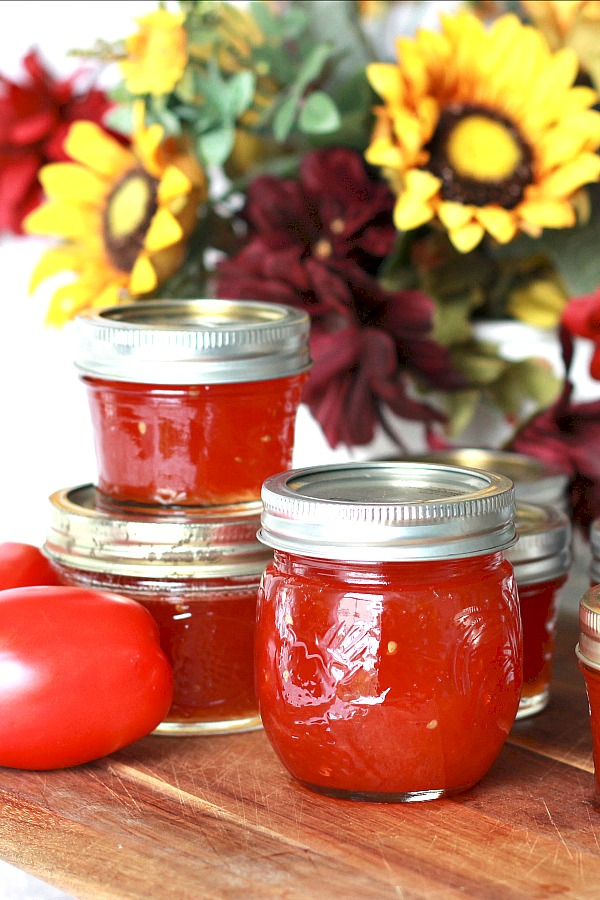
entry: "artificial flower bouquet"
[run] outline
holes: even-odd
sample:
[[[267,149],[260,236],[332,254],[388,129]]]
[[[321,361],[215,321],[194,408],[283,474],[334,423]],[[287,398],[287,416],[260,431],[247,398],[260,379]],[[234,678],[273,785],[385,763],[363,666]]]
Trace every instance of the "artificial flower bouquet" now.
[[[600,511],[600,402],[575,403],[571,375],[574,336],[600,345],[600,111],[600,3],[550,2],[436,4],[342,0],[260,0],[246,4],[190,0],[162,5],[139,19],[121,42],[73,49],[86,67],[111,67],[119,76],[109,98],[94,89],[78,92],[75,79],[56,83],[33,50],[25,61],[26,77],[21,85],[4,78],[0,198],[2,228],[56,239],[36,264],[30,287],[53,284],[47,321],[59,326],[87,308],[169,297],[251,298],[290,304],[310,312],[313,367],[303,397],[331,446],[364,447],[383,431],[404,451],[402,422],[419,422],[430,447],[457,444],[484,404],[511,426],[507,446],[558,463],[570,473],[575,520],[585,528]],[[525,322],[556,335],[562,346],[562,372],[555,372],[535,351],[522,359],[505,358],[497,344],[480,338],[479,322]],[[591,377],[600,377],[600,351],[592,355]],[[419,22],[432,5],[438,8],[435,24]]]

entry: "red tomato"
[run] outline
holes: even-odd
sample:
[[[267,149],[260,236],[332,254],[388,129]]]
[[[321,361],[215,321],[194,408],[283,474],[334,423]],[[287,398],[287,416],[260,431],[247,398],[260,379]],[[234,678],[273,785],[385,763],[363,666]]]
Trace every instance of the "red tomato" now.
[[[0,592],[0,766],[42,770],[74,766],[110,754],[151,732],[168,713],[173,695],[173,672],[160,646],[158,628],[150,613],[136,601],[113,593],[77,587],[29,586]]]
[[[56,585],[60,583],[56,573],[51,564],[38,548],[30,544],[14,542],[0,543],[0,590],[35,585]]]

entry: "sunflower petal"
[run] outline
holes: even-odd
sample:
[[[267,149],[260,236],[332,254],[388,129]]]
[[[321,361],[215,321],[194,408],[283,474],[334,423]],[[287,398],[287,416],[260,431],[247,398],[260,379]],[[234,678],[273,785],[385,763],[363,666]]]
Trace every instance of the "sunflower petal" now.
[[[39,178],[46,193],[50,198],[71,201],[73,200],[98,206],[105,199],[107,192],[107,183],[95,173],[80,164],[66,162],[45,165],[39,172]]]
[[[156,273],[150,261],[146,255],[142,254],[138,258],[135,263],[130,276],[129,288],[132,295],[136,296],[151,292],[157,285],[157,278]]]
[[[158,199],[160,204],[167,204],[183,194],[189,193],[193,186],[192,181],[181,169],[174,165],[170,165],[165,169],[158,187]]]
[[[563,200],[542,199],[540,200],[527,200],[520,204],[517,210],[519,217],[529,226],[533,226],[533,230],[527,229],[528,233],[536,234],[540,228],[558,228],[571,227],[576,224],[576,217],[573,209],[567,201]]]
[[[74,281],[58,288],[53,294],[46,317],[46,323],[52,326],[59,327],[74,317],[81,311],[89,307],[94,295],[89,287],[80,281]]]
[[[579,155],[576,159],[569,162],[554,171],[541,181],[538,187],[539,191],[549,198],[566,198],[576,190],[585,184],[598,181],[600,177],[600,156],[594,153],[585,153]]]
[[[29,287],[29,291],[32,295],[39,285],[48,278],[62,271],[71,271],[76,272],[81,270],[81,261],[80,254],[69,245],[49,249],[41,256],[35,267],[31,276]]]
[[[393,106],[401,103],[404,98],[404,86],[397,66],[393,64],[381,63],[372,63],[367,66],[366,71],[367,77],[372,87],[379,96]]]
[[[182,228],[176,218],[166,208],[159,208],[153,217],[145,237],[144,244],[145,248],[150,252],[159,250],[178,242],[183,236]]]
[[[70,239],[85,237],[87,233],[97,231],[99,224],[99,216],[91,213],[89,208],[82,207],[72,204],[57,201],[44,204],[32,211],[23,222],[23,228],[27,233],[45,236],[55,236]]]
[[[125,148],[99,126],[93,122],[81,120],[72,124],[65,140],[65,150],[75,161],[81,163],[98,174],[115,180],[135,165],[135,159],[129,150]]]
[[[401,231],[407,231],[418,227],[430,221],[434,216],[434,210],[425,203],[413,198],[402,195],[395,204],[394,213],[394,222],[397,229]]]
[[[505,244],[511,241],[517,232],[517,222],[514,214],[510,211],[498,206],[489,206],[475,209],[475,216],[477,220],[496,241],[501,244]]]
[[[467,253],[474,249],[481,241],[485,233],[484,228],[478,223],[473,222],[462,227],[455,229],[449,231],[450,240],[459,252],[463,253]]]
[[[450,202],[446,201],[441,203],[438,208],[438,216],[440,220],[448,230],[459,228],[472,221],[473,217],[473,207],[456,202]]]

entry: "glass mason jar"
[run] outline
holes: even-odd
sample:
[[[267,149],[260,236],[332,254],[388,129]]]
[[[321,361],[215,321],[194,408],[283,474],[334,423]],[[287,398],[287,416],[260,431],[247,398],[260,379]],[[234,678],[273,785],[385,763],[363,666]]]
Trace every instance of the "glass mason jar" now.
[[[178,735],[219,734],[257,729],[261,726],[254,682],[254,643],[257,595],[260,575],[273,554],[256,539],[261,507],[259,502],[196,511],[193,517],[156,517],[132,510],[117,515],[98,508],[96,492],[91,485],[57,491],[51,497],[51,523],[44,550],[64,584],[110,590],[135,599],[149,610],[158,624],[161,645],[174,669],[174,700],[168,715],[155,732]]]
[[[285,306],[255,301],[204,300],[156,301],[82,313],[76,320],[76,365],[88,392],[98,470],[97,484],[106,505],[141,504],[178,506],[219,505],[258,500],[264,478],[291,466],[297,410],[310,364],[308,352],[309,319],[306,313]]]
[[[512,565],[517,583],[523,631],[523,684],[517,719],[526,718],[542,711],[549,701],[556,628],[560,591],[566,580],[572,559],[570,521],[564,513],[548,507],[517,503],[516,513],[517,543],[505,552]]]
[[[590,567],[590,581],[592,586],[600,583],[600,518],[597,518],[591,523],[589,531],[589,539],[591,556]]]
[[[589,703],[590,723],[592,736],[593,758],[595,774],[595,796],[597,803],[600,803],[600,584],[595,584],[583,596],[580,601],[579,610],[580,633],[576,651],[579,667],[585,681],[587,695]]]
[[[490,473],[432,464],[378,462],[313,467],[279,474],[266,480],[262,493],[264,510],[259,538],[274,550],[274,560],[265,571],[259,593],[256,646],[257,693],[265,732],[285,767],[299,782],[320,793],[359,800],[394,801],[428,800],[464,791],[480,780],[496,759],[514,722],[519,703],[522,675],[521,623],[513,571],[503,552],[516,541],[514,495],[511,480]]]
[[[511,479],[514,484],[516,502],[520,503],[552,506],[566,513],[570,510],[568,493],[569,475],[560,469],[548,465],[536,458],[525,454],[509,451],[470,447],[462,447],[428,452],[410,458],[419,461],[426,461],[459,466],[476,468],[501,474]]]

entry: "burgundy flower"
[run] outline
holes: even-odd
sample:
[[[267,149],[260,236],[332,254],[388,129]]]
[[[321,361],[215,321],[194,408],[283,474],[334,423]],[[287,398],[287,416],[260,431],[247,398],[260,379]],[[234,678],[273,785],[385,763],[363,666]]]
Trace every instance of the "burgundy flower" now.
[[[393,196],[385,184],[370,178],[360,155],[351,150],[336,148],[308,153],[302,160],[298,180],[261,176],[250,185],[243,214],[249,230],[246,243],[237,254],[218,264],[217,294],[222,298],[252,298],[306,308],[312,317],[311,350],[313,365],[303,398],[320,423],[331,446],[368,444],[379,425],[389,430],[385,417],[386,408],[402,417],[426,422],[443,421],[445,417],[431,406],[410,396],[415,383],[447,389],[462,386],[462,380],[452,369],[449,352],[432,340],[434,301],[416,290],[388,291],[375,278],[383,260],[390,252],[396,236],[392,218]]]
[[[46,163],[67,160],[62,144],[70,123],[78,119],[88,119],[99,123],[112,104],[100,89],[76,90],[83,73],[78,72],[63,80],[56,80],[42,62],[34,49],[23,58],[26,79],[20,84],[0,75],[0,232],[7,231],[22,234],[21,224],[25,216],[42,201],[42,190],[37,177],[40,167]]]
[[[562,394],[553,405],[535,417],[519,431],[510,445],[510,449],[536,457],[550,466],[560,468],[570,476],[570,496],[574,523],[579,526],[583,534],[587,536],[591,522],[600,515],[600,401],[572,403],[573,385],[567,378]],[[570,336],[563,327],[561,337],[567,373],[571,364],[573,349]]]

